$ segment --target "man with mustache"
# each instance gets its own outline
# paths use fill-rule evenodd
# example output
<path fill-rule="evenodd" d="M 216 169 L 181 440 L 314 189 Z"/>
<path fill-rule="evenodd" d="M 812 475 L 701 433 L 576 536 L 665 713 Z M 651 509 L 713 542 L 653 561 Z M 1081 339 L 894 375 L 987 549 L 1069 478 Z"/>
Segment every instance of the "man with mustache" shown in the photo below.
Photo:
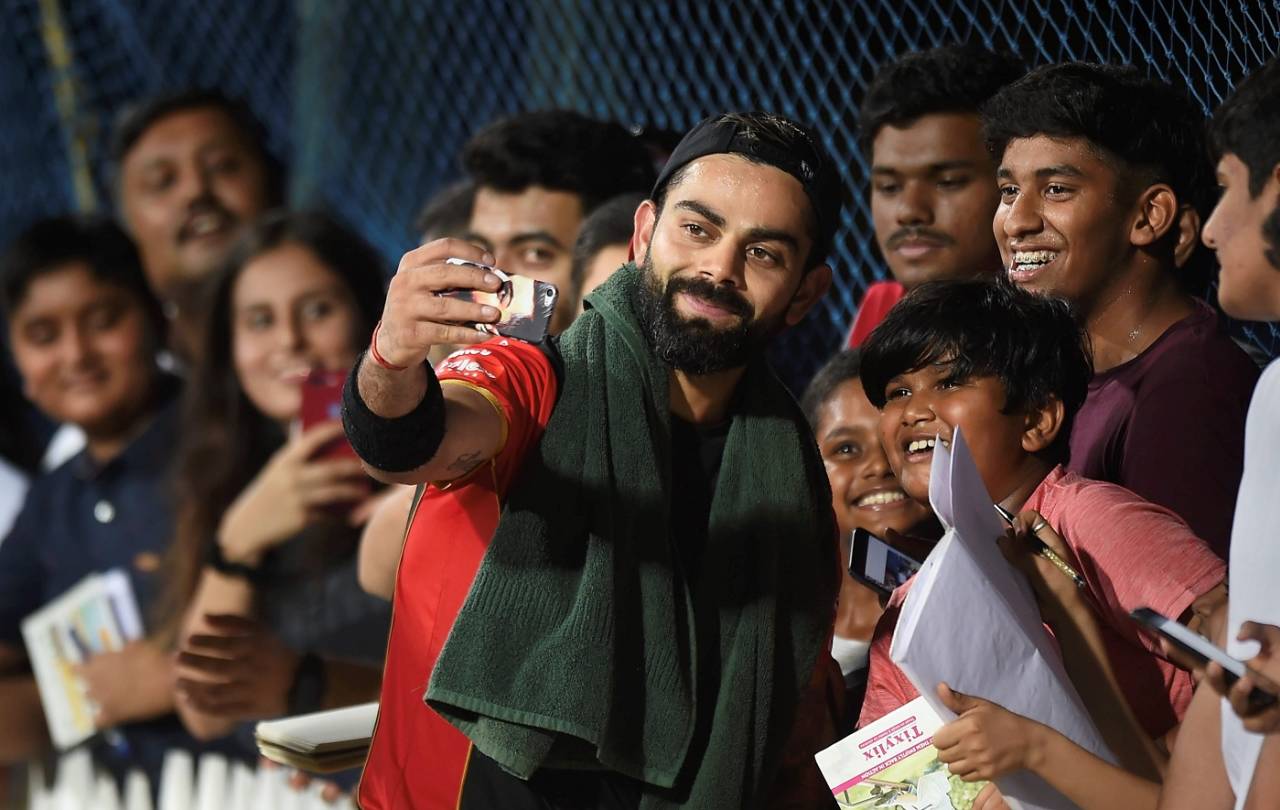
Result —
<path fill-rule="evenodd" d="M 413 515 L 397 576 L 380 718 L 361 785 L 362 808 L 755 807 L 769 800 L 803 692 L 827 654 L 835 590 L 835 528 L 826 476 L 802 413 L 765 364 L 763 347 L 780 331 L 799 322 L 830 286 L 829 250 L 844 195 L 839 175 L 815 134 L 793 121 L 760 112 L 709 117 L 683 139 L 635 216 L 635 265 L 627 265 L 586 298 L 586 310 L 565 333 L 539 347 L 500 337 L 460 351 L 436 373 L 424 362 L 435 342 L 478 343 L 470 322 L 493 322 L 497 310 L 433 293 L 460 288 L 496 291 L 499 281 L 481 269 L 446 264 L 448 257 L 493 262 L 482 249 L 458 240 L 436 241 L 406 254 L 389 290 L 380 328 L 349 379 L 343 406 L 348 435 L 373 475 L 396 483 L 430 482 Z M 469 742 L 459 755 L 440 727 L 457 727 Z"/>
<path fill-rule="evenodd" d="M 283 200 L 283 169 L 266 148 L 262 130 L 247 107 L 215 90 L 190 90 L 146 99 L 123 111 L 114 130 L 110 153 L 117 205 L 124 225 L 138 246 L 149 283 L 163 303 L 171 325 L 171 347 L 180 358 L 189 358 L 199 329 L 198 295 L 201 281 L 223 260 L 243 225 Z"/>
<path fill-rule="evenodd" d="M 860 111 L 859 141 L 871 167 L 870 205 L 877 246 L 894 279 L 873 283 L 862 298 L 847 344 L 856 348 L 906 292 L 926 281 L 962 278 L 1000 271 L 1000 256 L 989 227 L 998 202 L 994 179 L 995 166 L 982 138 L 980 107 L 990 96 L 1024 72 L 1024 67 L 1014 56 L 994 53 L 974 44 L 947 46 L 909 54 L 881 69 L 869 86 Z"/>

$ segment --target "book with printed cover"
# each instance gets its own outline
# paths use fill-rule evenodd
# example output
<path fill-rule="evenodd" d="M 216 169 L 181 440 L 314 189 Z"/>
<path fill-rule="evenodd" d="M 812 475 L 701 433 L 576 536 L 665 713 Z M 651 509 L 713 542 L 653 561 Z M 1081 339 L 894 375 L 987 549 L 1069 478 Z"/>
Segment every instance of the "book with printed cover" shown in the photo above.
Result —
<path fill-rule="evenodd" d="M 946 765 L 937 759 L 937 752 L 930 742 L 944 722 L 923 698 L 917 698 L 817 754 L 815 758 L 840 808 L 879 808 L 885 810 L 969 810 L 986 782 L 967 783 L 950 774 Z"/>
<path fill-rule="evenodd" d="M 127 575 L 119 568 L 103 573 L 90 574 L 73 587 L 24 619 L 21 628 L 53 743 L 60 750 L 70 749 L 97 733 L 94 718 L 96 708 L 88 697 L 86 684 L 77 672 L 77 667 L 99 653 L 121 650 L 128 642 L 142 637 L 143 629 L 136 599 Z"/>

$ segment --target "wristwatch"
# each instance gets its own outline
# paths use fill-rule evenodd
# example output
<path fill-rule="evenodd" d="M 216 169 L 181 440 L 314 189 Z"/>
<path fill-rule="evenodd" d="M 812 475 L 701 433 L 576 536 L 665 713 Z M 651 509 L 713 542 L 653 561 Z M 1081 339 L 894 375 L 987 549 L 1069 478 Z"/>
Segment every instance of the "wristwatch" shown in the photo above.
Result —
<path fill-rule="evenodd" d="M 243 578 L 252 583 L 260 581 L 262 573 L 260 568 L 227 560 L 220 543 L 215 539 L 209 546 L 205 561 L 208 566 L 218 572 L 225 575 Z"/>

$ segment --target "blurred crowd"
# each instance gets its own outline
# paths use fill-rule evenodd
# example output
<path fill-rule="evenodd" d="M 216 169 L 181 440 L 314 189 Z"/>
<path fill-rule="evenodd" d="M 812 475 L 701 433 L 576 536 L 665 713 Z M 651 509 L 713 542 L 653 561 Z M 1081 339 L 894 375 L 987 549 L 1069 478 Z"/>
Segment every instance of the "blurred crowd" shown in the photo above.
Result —
<path fill-rule="evenodd" d="M 11 795 L 35 795 L 52 754 L 48 719 L 23 635 L 23 621 L 94 574 L 122 570 L 142 612 L 143 637 L 83 655 L 71 668 L 93 708 L 92 768 L 121 785 L 140 772 L 157 797 L 174 751 L 259 768 L 254 722 L 380 700 L 380 714 L 365 768 L 292 785 L 366 808 L 833 807 L 813 754 L 920 696 L 889 652 L 911 580 L 881 589 L 850 572 L 859 536 L 922 562 L 946 531 L 929 502 L 934 451 L 961 430 L 991 500 L 1013 516 L 999 548 L 1031 590 L 1073 686 L 1115 758 L 1109 760 L 987 696 L 934 685 L 951 718 L 933 741 L 952 774 L 985 785 L 974 807 L 1005 807 L 998 781 L 1030 770 L 1080 808 L 1280 807 L 1280 709 L 1257 700 L 1280 680 L 1269 499 L 1280 493 L 1280 371 L 1229 335 L 1225 319 L 1280 321 L 1280 63 L 1274 58 L 1242 82 L 1208 121 L 1182 90 L 1131 67 L 1074 63 L 1027 69 L 1015 56 L 962 44 L 904 55 L 875 76 L 862 103 L 858 137 L 870 168 L 871 188 L 851 190 L 809 123 L 757 111 L 716 113 L 685 134 L 643 133 L 563 109 L 521 113 L 480 127 L 457 157 L 463 177 L 427 198 L 396 269 L 331 212 L 284 206 L 286 172 L 247 107 L 215 90 L 186 90 L 140 100 L 117 119 L 109 159 L 115 216 L 68 214 L 28 224 L 0 257 L 0 304 L 18 385 L 6 385 L 0 408 L 0 781 Z M 845 203 L 868 194 L 875 242 L 890 276 L 866 290 L 846 342 L 802 392 L 788 392 L 766 366 L 770 340 L 801 321 L 832 285 L 829 256 Z M 555 285 L 555 308 L 538 343 L 505 336 L 505 311 L 483 304 L 512 276 Z M 1144 606 L 1176 620 L 1254 668 L 1240 680 L 1173 647 L 1129 617 Z M 1078 582 L 1033 549 L 1047 546 Z"/>

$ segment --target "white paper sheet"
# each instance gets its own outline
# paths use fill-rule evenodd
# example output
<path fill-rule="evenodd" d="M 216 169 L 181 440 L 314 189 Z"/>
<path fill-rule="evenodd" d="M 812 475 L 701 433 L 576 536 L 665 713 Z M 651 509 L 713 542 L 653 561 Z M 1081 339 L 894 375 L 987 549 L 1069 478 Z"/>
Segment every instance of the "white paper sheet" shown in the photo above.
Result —
<path fill-rule="evenodd" d="M 342 708 L 260 722 L 255 726 L 256 740 L 305 754 L 322 754 L 327 752 L 368 746 L 376 723 L 379 703 L 372 702 Z"/>
<path fill-rule="evenodd" d="M 939 715 L 948 721 L 956 717 L 936 696 L 936 684 L 946 681 L 954 690 L 997 703 L 1016 713 L 1048 725 L 1091 752 L 1113 763 L 1114 759 L 1067 676 L 1058 653 L 1042 623 L 1031 587 L 1003 557 L 996 542 L 1003 528 L 959 429 L 955 431 L 949 450 L 939 441 L 935 446 L 930 483 L 931 504 L 947 532 L 927 558 L 904 603 L 889 654 Z M 1021 772 L 996 781 L 1010 805 L 1028 810 L 1066 810 L 1075 806 L 1033 773 Z"/>

